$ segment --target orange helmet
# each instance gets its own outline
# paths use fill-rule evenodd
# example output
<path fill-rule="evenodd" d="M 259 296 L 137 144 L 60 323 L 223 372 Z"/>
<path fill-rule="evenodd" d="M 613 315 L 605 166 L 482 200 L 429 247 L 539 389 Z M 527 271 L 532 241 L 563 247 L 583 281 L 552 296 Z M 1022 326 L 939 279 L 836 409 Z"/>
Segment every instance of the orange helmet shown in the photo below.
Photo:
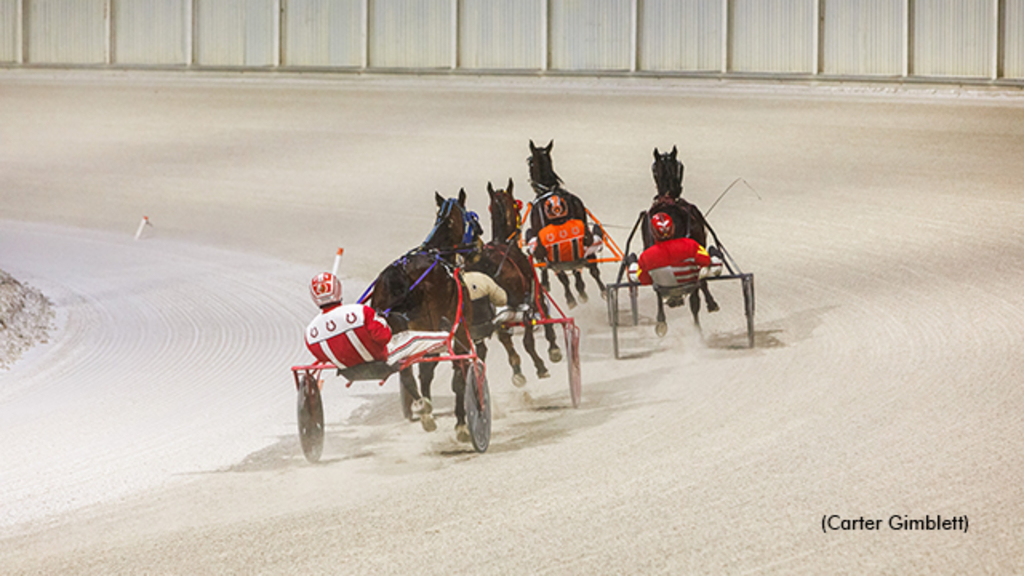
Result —
<path fill-rule="evenodd" d="M 666 240 L 674 238 L 675 229 L 672 219 L 669 215 L 663 212 L 655 213 L 651 218 L 651 223 L 655 237 L 659 240 Z"/>
<path fill-rule="evenodd" d="M 312 279 L 310 286 L 310 290 L 313 301 L 317 306 L 322 308 L 329 305 L 340 303 L 342 300 L 342 288 L 340 282 L 333 273 L 324 272 L 317 275 Z"/>
<path fill-rule="evenodd" d="M 548 219 L 555 219 L 563 217 L 568 214 L 568 208 L 562 198 L 558 194 L 553 194 L 545 201 L 544 206 L 545 214 Z"/>

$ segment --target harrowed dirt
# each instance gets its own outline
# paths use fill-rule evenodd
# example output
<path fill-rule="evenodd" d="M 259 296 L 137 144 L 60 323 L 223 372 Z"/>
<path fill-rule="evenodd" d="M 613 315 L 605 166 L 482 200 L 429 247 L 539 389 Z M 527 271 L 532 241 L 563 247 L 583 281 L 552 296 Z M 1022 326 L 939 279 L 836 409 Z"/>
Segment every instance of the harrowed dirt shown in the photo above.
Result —
<path fill-rule="evenodd" d="M 11 342 L 11 298 L 25 303 L 17 315 L 39 330 L 3 351 L 0 384 L 0 568 L 3 574 L 284 574 L 1015 573 L 1024 569 L 1024 352 L 1024 242 L 1020 160 L 1024 154 L 1024 93 L 1013 88 L 824 84 L 776 85 L 698 80 L 262 74 L 0 70 L 0 263 L 5 341 Z M 439 429 L 431 434 L 401 418 L 396 379 L 352 385 L 328 374 L 325 384 L 326 438 L 322 462 L 307 464 L 297 441 L 292 365 L 309 361 L 300 334 L 315 311 L 305 284 L 343 249 L 345 299 L 356 300 L 380 269 L 424 238 L 433 223 L 435 190 L 448 198 L 463 188 L 488 229 L 486 182 L 530 198 L 525 162 L 529 140 L 554 144 L 555 168 L 621 246 L 653 195 L 652 151 L 677 146 L 686 167 L 684 196 L 706 211 L 739 178 L 707 218 L 741 269 L 756 274 L 756 346 L 748 350 L 738 283 L 712 284 L 721 312 L 701 314 L 702 336 L 683 308 L 669 309 L 669 334 L 654 336 L 654 297 L 641 293 L 639 326 L 621 330 L 624 359 L 614 360 L 606 306 L 588 277 L 590 301 L 571 311 L 582 332 L 583 402 L 572 409 L 564 363 L 550 364 L 551 378 L 539 381 L 528 359 L 526 388 L 513 388 L 504 351 L 492 340 L 487 365 L 495 419 L 490 449 L 483 455 L 454 440 L 450 367 L 440 367 L 434 390 Z M 964 529 L 906 529 L 940 517 Z M 135 239 L 143 215 L 152 223 Z"/>

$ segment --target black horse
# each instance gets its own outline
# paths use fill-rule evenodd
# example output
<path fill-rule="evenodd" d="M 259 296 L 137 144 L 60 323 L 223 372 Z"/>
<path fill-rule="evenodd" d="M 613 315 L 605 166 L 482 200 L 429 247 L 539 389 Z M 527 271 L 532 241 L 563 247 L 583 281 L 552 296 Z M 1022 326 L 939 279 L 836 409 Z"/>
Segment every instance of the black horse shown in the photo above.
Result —
<path fill-rule="evenodd" d="M 594 236 L 602 234 L 600 228 L 591 229 L 586 208 L 578 197 L 562 187 L 562 180 L 554 171 L 551 156 L 553 140 L 545 147 L 537 147 L 531 139 L 530 144 L 531 155 L 527 160 L 530 173 L 530 182 L 536 195 L 531 203 L 530 218 L 530 228 L 527 233 L 529 243 L 538 243 L 533 250 L 534 259 L 547 264 L 541 271 L 541 282 L 546 290 L 550 289 L 548 269 L 552 268 L 564 287 L 566 301 L 569 308 L 574 308 L 577 304 L 576 299 L 571 292 L 569 280 L 566 271 L 572 271 L 579 300 L 585 303 L 588 299 L 579 268 L 587 267 L 599 288 L 603 298 L 606 294 L 597 264 L 588 261 L 584 254 L 585 250 L 595 242 Z M 568 225 L 572 222 L 579 222 L 582 237 L 565 244 L 566 251 L 556 249 L 545 236 L 544 231 Z"/>
<path fill-rule="evenodd" d="M 495 190 L 489 181 L 487 188 L 490 199 L 489 209 L 492 223 L 492 236 L 490 241 L 482 247 L 479 256 L 466 266 L 467 270 L 482 272 L 492 278 L 506 292 L 509 308 L 524 309 L 529 316 L 536 311 L 538 300 L 545 316 L 548 312 L 546 301 L 542 298 L 538 299 L 535 288 L 537 283 L 534 268 L 519 246 L 521 227 L 519 207 L 513 193 L 513 182 L 510 177 L 506 190 Z M 526 381 L 521 369 L 522 361 L 514 346 L 510 331 L 499 328 L 496 335 L 506 351 L 513 371 L 513 384 L 522 387 Z M 549 373 L 542 358 L 537 354 L 533 329 L 528 319 L 524 319 L 523 345 L 533 362 L 539 378 L 549 378 Z M 555 363 L 561 360 L 562 355 L 557 343 L 553 326 L 545 323 L 544 328 L 549 345 L 548 351 L 550 360 Z M 482 358 L 486 353 L 486 344 L 480 340 L 476 345 Z"/>
<path fill-rule="evenodd" d="M 654 244 L 653 232 L 650 227 L 650 218 L 659 213 L 664 213 L 672 219 L 676 238 L 690 238 L 707 249 L 707 224 L 701 211 L 694 205 L 682 198 L 683 163 L 677 159 L 677 148 L 674 146 L 670 153 L 661 153 L 655 148 L 652 170 L 657 189 L 651 208 L 647 212 L 642 232 L 645 248 Z M 690 307 L 695 324 L 699 327 L 700 293 L 704 294 L 707 304 L 708 313 L 719 310 L 719 306 L 710 293 L 706 280 L 700 280 L 699 291 L 694 291 L 690 296 Z M 669 306 L 678 306 L 683 302 L 668 300 Z"/>

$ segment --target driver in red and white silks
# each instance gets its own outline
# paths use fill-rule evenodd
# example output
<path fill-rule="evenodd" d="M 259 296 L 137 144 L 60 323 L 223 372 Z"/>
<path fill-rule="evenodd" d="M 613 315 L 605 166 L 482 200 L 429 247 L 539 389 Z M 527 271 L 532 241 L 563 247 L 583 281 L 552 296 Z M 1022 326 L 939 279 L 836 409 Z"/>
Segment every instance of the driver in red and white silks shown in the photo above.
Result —
<path fill-rule="evenodd" d="M 394 335 L 386 322 L 371 307 L 360 304 L 342 304 L 341 282 L 332 273 L 322 273 L 313 278 L 310 288 L 313 301 L 321 308 L 321 312 L 306 328 L 305 339 L 307 347 L 319 362 L 332 364 L 338 368 L 349 368 L 366 362 L 383 361 L 394 367 L 411 355 L 430 352 L 445 346 L 449 335 L 445 332 L 415 331 L 404 331 Z"/>
<path fill-rule="evenodd" d="M 311 280 L 311 294 L 315 303 L 321 308 L 321 313 L 306 327 L 305 338 L 307 347 L 318 361 L 332 364 L 339 368 L 346 368 L 367 362 L 387 360 L 387 347 L 393 334 L 387 324 L 371 307 L 360 304 L 343 304 L 341 297 L 341 284 L 333 274 L 323 272 Z"/>

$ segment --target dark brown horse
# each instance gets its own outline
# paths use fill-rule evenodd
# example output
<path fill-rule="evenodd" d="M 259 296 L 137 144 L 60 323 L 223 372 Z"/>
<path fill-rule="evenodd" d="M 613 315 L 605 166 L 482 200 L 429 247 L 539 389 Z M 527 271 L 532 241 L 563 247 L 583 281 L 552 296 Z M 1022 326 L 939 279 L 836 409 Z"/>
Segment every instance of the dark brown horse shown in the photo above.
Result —
<path fill-rule="evenodd" d="M 369 305 L 383 315 L 394 333 L 406 330 L 439 331 L 450 331 L 459 316 L 460 291 L 452 266 L 439 251 L 421 248 L 413 250 L 392 263 L 380 273 L 374 284 L 368 300 Z M 411 367 L 400 371 L 400 381 L 405 392 L 404 397 L 414 402 L 422 397 L 431 399 L 431 386 L 437 362 L 419 362 L 420 387 L 418 391 Z M 466 422 L 464 399 L 468 361 L 455 361 L 451 388 L 455 395 L 456 430 L 460 441 L 469 441 L 470 437 Z M 472 349 L 465 327 L 472 324 L 472 310 L 464 304 L 460 324 L 455 327 L 453 346 L 455 354 L 465 354 Z M 433 430 L 435 425 L 429 412 L 419 416 L 425 430 Z M 465 287 L 462 287 L 462 302 L 470 302 Z M 407 416 L 412 416 L 409 408 L 404 406 Z"/>
<path fill-rule="evenodd" d="M 465 266 L 467 270 L 483 272 L 492 278 L 506 292 L 509 307 L 523 311 L 529 316 L 537 312 L 537 304 L 539 300 L 544 316 L 548 314 L 546 301 L 536 294 L 536 275 L 533 267 L 519 245 L 521 226 L 519 207 L 513 193 L 513 182 L 510 177 L 506 190 L 495 190 L 489 181 L 487 186 L 490 202 L 489 207 L 492 225 L 492 240 L 483 246 L 478 257 Z M 522 361 L 515 349 L 510 330 L 499 328 L 496 335 L 508 354 L 509 363 L 513 370 L 513 384 L 521 387 L 527 382 L 521 371 Z M 542 358 L 537 354 L 533 329 L 528 318 L 524 318 L 524 329 L 523 344 L 534 364 L 538 378 L 549 378 L 549 373 Z M 549 343 L 549 358 L 553 363 L 561 360 L 561 351 L 557 344 L 553 325 L 544 324 L 545 336 Z M 486 353 L 486 344 L 482 340 L 476 344 L 482 358 Z"/>
<path fill-rule="evenodd" d="M 595 233 L 601 234 L 600 228 L 591 229 L 588 220 L 588 213 L 583 203 L 578 197 L 562 187 L 562 180 L 554 170 L 551 155 L 553 140 L 545 147 L 537 147 L 531 139 L 530 144 L 531 155 L 527 160 L 530 173 L 530 182 L 537 196 L 531 203 L 530 218 L 530 228 L 527 233 L 527 242 L 537 242 L 542 229 L 549 224 L 560 224 L 570 220 L 580 220 L 583 228 L 582 249 L 593 244 Z M 581 257 L 569 262 L 548 262 L 541 272 L 541 282 L 546 290 L 550 288 L 547 268 L 552 268 L 564 287 L 566 301 L 569 308 L 577 306 L 576 299 L 570 291 L 570 285 L 566 270 L 572 271 L 575 280 L 574 284 L 581 302 L 587 302 L 586 287 L 579 269 L 586 266 L 598 286 L 603 298 L 606 294 L 597 264 Z M 547 251 L 538 245 L 533 252 L 535 259 L 542 262 L 547 260 Z M 555 218 L 550 215 L 547 207 L 552 205 L 556 206 L 562 216 Z"/>
<path fill-rule="evenodd" d="M 657 189 L 657 193 L 647 214 L 642 232 L 645 248 L 650 247 L 654 242 L 653 232 L 650 228 L 650 218 L 659 212 L 667 214 L 672 220 L 675 232 L 675 238 L 691 238 L 705 248 L 709 248 L 707 242 L 707 224 L 701 211 L 694 205 L 682 198 L 682 183 L 684 172 L 684 165 L 677 157 L 678 153 L 675 145 L 669 153 L 661 153 L 655 148 L 652 170 Z M 704 294 L 707 304 L 708 312 L 715 312 L 720 308 L 709 291 L 706 279 L 699 282 L 699 291 L 694 291 L 690 296 L 690 307 L 695 324 L 699 326 L 700 293 Z M 669 300 L 669 306 L 677 306 L 683 302 Z"/>

